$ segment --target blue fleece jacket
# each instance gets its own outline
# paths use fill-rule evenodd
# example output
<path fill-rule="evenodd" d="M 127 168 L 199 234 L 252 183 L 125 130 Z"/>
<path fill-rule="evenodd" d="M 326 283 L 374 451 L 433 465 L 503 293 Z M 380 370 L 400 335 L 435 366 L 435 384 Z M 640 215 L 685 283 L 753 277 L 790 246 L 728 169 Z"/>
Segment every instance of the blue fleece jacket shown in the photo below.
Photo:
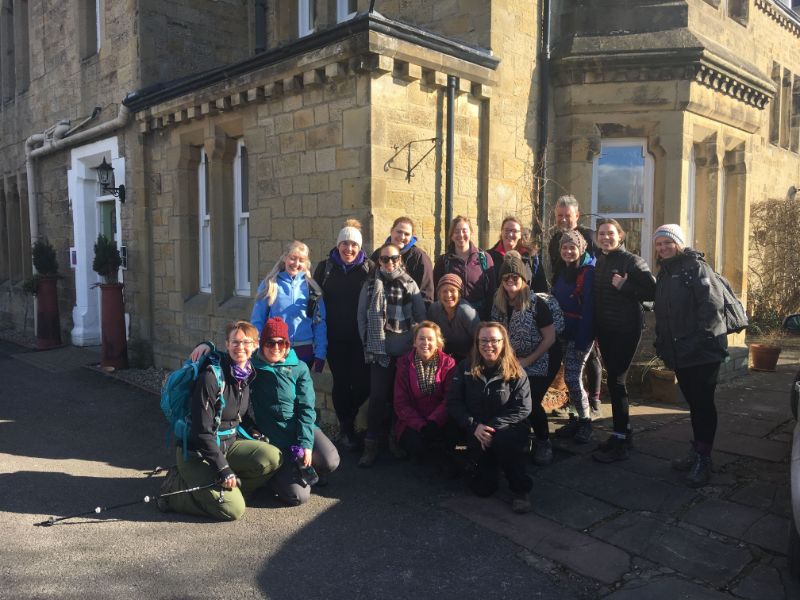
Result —
<path fill-rule="evenodd" d="M 267 298 L 263 297 L 265 286 L 263 280 L 259 285 L 256 300 L 249 320 L 260 332 L 268 317 L 281 317 L 288 325 L 290 342 L 294 345 L 313 343 L 315 358 L 325 360 L 327 352 L 327 344 L 326 313 L 324 301 L 320 296 L 314 315 L 310 316 L 306 314 L 309 295 L 309 286 L 302 271 L 292 278 L 286 271 L 281 271 L 276 278 L 278 289 L 274 303 L 268 307 Z"/>
<path fill-rule="evenodd" d="M 579 271 L 583 271 L 583 280 L 581 293 L 576 295 L 577 280 L 572 282 L 566 281 L 563 270 L 554 283 L 551 292 L 558 302 L 563 312 L 565 321 L 565 329 L 561 337 L 567 341 L 574 341 L 576 349 L 580 351 L 588 351 L 594 341 L 594 311 L 593 286 L 595 262 L 595 258 L 585 253 L 580 262 Z"/>

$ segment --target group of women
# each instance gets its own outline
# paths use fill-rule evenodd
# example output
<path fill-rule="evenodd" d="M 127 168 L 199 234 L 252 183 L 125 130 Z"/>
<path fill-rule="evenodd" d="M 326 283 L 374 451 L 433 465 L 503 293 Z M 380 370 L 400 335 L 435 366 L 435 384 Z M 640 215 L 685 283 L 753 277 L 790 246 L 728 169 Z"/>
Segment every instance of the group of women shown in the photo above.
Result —
<path fill-rule="evenodd" d="M 449 226 L 447 251 L 433 262 L 417 244 L 413 221 L 407 217 L 395 219 L 386 242 L 368 259 L 358 222 L 347 220 L 327 258 L 319 263 L 311 278 L 309 248 L 301 242 L 293 242 L 260 286 L 250 321 L 232 324 L 226 334 L 224 409 L 221 416 L 226 425 L 250 423 L 256 441 L 240 439 L 235 426 L 229 437 L 217 437 L 221 425 L 208 418 L 219 390 L 208 372 L 197 381 L 188 459 L 182 456 L 165 484 L 171 491 L 216 474 L 223 492 L 205 489 L 170 503 L 167 509 L 235 519 L 245 507 L 241 494 L 267 484 L 288 505 L 307 501 L 312 483 L 304 475 L 312 466 L 321 479 L 339 465 L 337 449 L 315 424 L 314 393 L 309 370 L 322 371 L 327 360 L 333 379 L 332 397 L 345 449 L 362 452 L 358 466 L 372 467 L 386 442 L 393 454 L 421 461 L 433 451 L 452 449 L 459 441 L 468 447 L 471 490 L 484 497 L 495 492 L 501 469 L 509 481 L 515 512 L 529 511 L 532 482 L 525 469 L 531 438 L 535 440 L 534 462 L 543 466 L 553 460 L 547 417 L 541 402 L 562 364 L 575 417 L 555 433 L 583 444 L 591 441 L 593 409 L 583 382 L 583 370 L 597 342 L 606 365 L 614 422 L 614 433 L 593 452 L 597 461 L 608 462 L 625 459 L 632 442 L 625 380 L 644 325 L 641 302 L 656 299 L 657 350 L 668 366 L 673 366 L 691 408 L 695 439 L 691 453 L 673 466 L 689 471 L 689 483 L 702 486 L 708 479 L 716 418 L 712 398 L 719 364 L 725 356 L 724 324 L 720 333 L 721 294 L 701 255 L 684 247 L 682 231 L 675 224 L 660 227 L 654 238 L 661 269 L 657 283 L 643 259 L 624 250 L 624 230 L 615 219 L 599 221 L 597 258 L 588 252 L 585 235 L 565 227 L 558 237 L 559 259 L 548 287 L 539 252 L 517 218 L 504 218 L 498 243 L 488 252 L 477 248 L 470 219 L 458 215 Z M 367 399 L 367 429 L 363 439 L 355 429 L 356 414 Z M 193 360 L 214 349 L 209 341 L 194 349 Z"/>

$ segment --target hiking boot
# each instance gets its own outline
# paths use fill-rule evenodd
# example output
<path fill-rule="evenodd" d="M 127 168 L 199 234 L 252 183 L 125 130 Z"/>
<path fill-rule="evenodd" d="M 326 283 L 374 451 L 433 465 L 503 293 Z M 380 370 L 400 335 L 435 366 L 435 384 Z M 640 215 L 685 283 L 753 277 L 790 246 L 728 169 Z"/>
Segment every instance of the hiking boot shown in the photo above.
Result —
<path fill-rule="evenodd" d="M 574 442 L 578 444 L 584 444 L 589 442 L 592 437 L 592 422 L 590 418 L 586 418 L 584 419 L 578 419 L 578 426 L 573 438 Z"/>
<path fill-rule="evenodd" d="M 329 485 L 329 480 L 327 474 L 323 475 L 324 474 L 318 474 L 318 478 L 317 482 L 312 486 L 315 487 L 325 487 Z"/>
<path fill-rule="evenodd" d="M 512 502 L 511 509 L 514 513 L 521 514 L 531 512 L 532 506 L 529 493 L 527 492 L 514 492 Z"/>
<path fill-rule="evenodd" d="M 591 455 L 595 460 L 602 463 L 609 463 L 629 459 L 627 440 L 612 435 L 607 441 L 597 447 L 599 448 Z"/>
<path fill-rule="evenodd" d="M 360 452 L 363 448 L 363 444 L 362 440 L 358 434 L 354 432 L 349 432 L 344 435 L 340 440 L 345 450 L 352 452 Z"/>
<path fill-rule="evenodd" d="M 695 460 L 686 478 L 687 483 L 691 488 L 696 488 L 704 486 L 709 482 L 712 471 L 712 462 L 710 456 L 697 453 Z"/>
<path fill-rule="evenodd" d="M 615 439 L 620 439 L 619 437 L 612 434 L 604 441 L 598 444 L 596 449 L 599 451 L 605 451 L 611 447 L 615 442 L 611 441 Z M 627 449 L 629 450 L 633 449 L 633 434 L 632 430 L 628 430 L 624 439 L 624 443 Z"/>
<path fill-rule="evenodd" d="M 556 437 L 564 439 L 574 437 L 577 432 L 579 425 L 579 421 L 577 417 L 573 415 L 570 415 L 569 420 L 566 424 L 556 429 L 554 433 Z"/>
<path fill-rule="evenodd" d="M 164 513 L 171 512 L 171 510 L 168 497 L 161 497 L 161 495 L 176 491 L 180 488 L 180 479 L 176 465 L 169 468 L 169 469 L 159 490 L 159 495 L 156 499 L 156 505 L 159 510 Z"/>
<path fill-rule="evenodd" d="M 602 408 L 601 403 L 599 399 L 594 400 L 590 400 L 589 405 L 590 403 L 590 418 L 593 420 L 603 419 Z"/>
<path fill-rule="evenodd" d="M 533 461 L 536 465 L 543 466 L 551 464 L 553 460 L 553 450 L 551 441 L 549 440 L 537 440 L 535 446 L 533 456 Z"/>
<path fill-rule="evenodd" d="M 696 461 L 698 455 L 693 442 L 688 453 L 685 457 L 671 460 L 671 465 L 672 469 L 681 472 L 687 472 L 691 470 Z"/>
<path fill-rule="evenodd" d="M 379 449 L 379 442 L 375 439 L 366 439 L 364 442 L 364 450 L 358 462 L 358 466 L 364 468 L 372 467 L 377 458 Z"/>
<path fill-rule="evenodd" d="M 408 458 L 408 454 L 405 449 L 400 446 L 392 433 L 390 433 L 388 442 L 389 450 L 393 457 L 399 460 L 403 460 Z"/>

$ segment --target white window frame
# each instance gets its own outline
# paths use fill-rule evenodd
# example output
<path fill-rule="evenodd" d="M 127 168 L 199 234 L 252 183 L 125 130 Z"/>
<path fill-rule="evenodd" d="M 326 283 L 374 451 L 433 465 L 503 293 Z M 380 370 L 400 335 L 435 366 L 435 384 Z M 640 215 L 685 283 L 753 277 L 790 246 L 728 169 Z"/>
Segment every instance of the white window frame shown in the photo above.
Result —
<path fill-rule="evenodd" d="M 357 10 L 349 11 L 350 0 L 337 0 L 337 24 L 352 18 L 357 14 Z"/>
<path fill-rule="evenodd" d="M 243 159 L 243 153 L 246 157 L 246 147 L 243 139 L 237 141 L 237 148 L 233 166 L 234 194 L 234 250 L 235 272 L 235 295 L 249 297 L 251 293 L 249 270 L 249 211 L 243 211 L 243 199 L 249 191 L 244 187 L 247 179 L 244 172 L 248 167 L 248 161 Z"/>
<path fill-rule="evenodd" d="M 207 155 L 204 149 L 201 149 L 200 160 L 198 167 L 198 222 L 199 230 L 198 245 L 199 289 L 201 293 L 211 293 L 211 248 L 210 213 L 208 205 L 208 192 L 206 188 L 207 174 Z"/>
<path fill-rule="evenodd" d="M 652 223 L 654 172 L 654 160 L 647 148 L 647 140 L 643 138 L 609 138 L 601 140 L 601 151 L 593 158 L 592 187 L 592 228 L 596 230 L 596 224 L 598 217 L 598 190 L 599 160 L 607 148 L 640 146 L 644 162 L 644 173 L 643 180 L 644 196 L 642 200 L 643 212 L 639 213 L 603 213 L 600 218 L 629 219 L 642 219 L 642 240 L 641 257 L 650 265 L 652 258 L 652 246 L 649 242 L 652 235 Z"/>
<path fill-rule="evenodd" d="M 96 49 L 98 53 L 102 45 L 102 19 L 101 12 L 102 8 L 101 4 L 101 0 L 95 0 L 95 25 L 96 45 Z"/>
<path fill-rule="evenodd" d="M 298 36 L 302 38 L 315 32 L 315 30 L 313 26 L 315 14 L 315 8 L 314 4 L 315 0 L 298 0 Z"/>
<path fill-rule="evenodd" d="M 690 151 L 689 157 L 688 174 L 687 193 L 685 226 L 686 240 L 688 246 L 695 248 L 695 218 L 696 196 L 696 179 L 697 175 L 696 152 L 694 144 Z"/>

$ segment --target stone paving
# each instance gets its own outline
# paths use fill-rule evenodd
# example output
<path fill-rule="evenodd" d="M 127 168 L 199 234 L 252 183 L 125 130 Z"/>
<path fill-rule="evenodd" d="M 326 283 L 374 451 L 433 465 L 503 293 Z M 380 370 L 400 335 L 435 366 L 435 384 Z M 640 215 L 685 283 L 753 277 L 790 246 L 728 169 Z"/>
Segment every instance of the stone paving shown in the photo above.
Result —
<path fill-rule="evenodd" d="M 688 411 L 684 405 L 635 405 L 631 409 L 636 445 L 629 460 L 608 465 L 596 463 L 589 454 L 594 445 L 581 446 L 557 440 L 555 463 L 545 468 L 530 468 L 535 480 L 533 513 L 520 517 L 509 513 L 503 500 L 484 501 L 468 497 L 449 499 L 444 505 L 484 527 L 504 535 L 533 554 L 530 563 L 548 566 L 554 575 L 577 577 L 593 596 L 619 600 L 644 599 L 652 600 L 745 598 L 750 599 L 800 599 L 800 581 L 791 579 L 785 562 L 790 511 L 788 466 L 793 420 L 789 408 L 789 385 L 798 363 L 798 354 L 789 352 L 776 373 L 749 373 L 718 388 L 719 427 L 714 455 L 715 473 L 710 485 L 697 491 L 683 484 L 683 475 L 670 469 L 669 459 L 685 456 L 691 434 Z M 596 423 L 595 440 L 605 439 L 610 429 L 610 406 L 604 405 L 604 419 Z M 551 428 L 561 423 L 552 418 Z"/>

